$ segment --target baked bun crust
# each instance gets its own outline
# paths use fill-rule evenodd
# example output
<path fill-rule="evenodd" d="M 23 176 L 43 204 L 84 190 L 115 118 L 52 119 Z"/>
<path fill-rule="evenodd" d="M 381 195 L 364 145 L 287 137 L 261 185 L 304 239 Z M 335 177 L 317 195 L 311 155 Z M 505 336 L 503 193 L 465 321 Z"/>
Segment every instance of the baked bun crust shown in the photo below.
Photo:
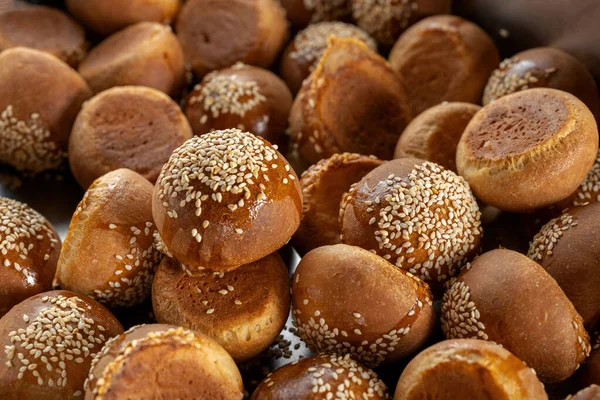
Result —
<path fill-rule="evenodd" d="M 305 27 L 310 24 L 313 25 L 322 21 L 327 21 L 346 20 L 350 19 L 351 13 L 350 0 L 280 0 L 281 4 L 285 10 L 287 18 L 294 27 L 299 28 Z"/>

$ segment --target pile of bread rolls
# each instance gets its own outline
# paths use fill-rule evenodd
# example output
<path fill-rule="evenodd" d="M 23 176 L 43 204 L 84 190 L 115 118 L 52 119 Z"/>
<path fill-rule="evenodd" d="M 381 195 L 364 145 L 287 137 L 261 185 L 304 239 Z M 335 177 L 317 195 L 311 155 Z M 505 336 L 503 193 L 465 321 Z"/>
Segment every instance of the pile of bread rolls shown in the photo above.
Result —
<path fill-rule="evenodd" d="M 501 56 L 492 35 L 473 22 L 451 14 L 451 0 L 65 0 L 64 7 L 10 2 L 0 8 L 0 160 L 2 172 L 26 181 L 66 177 L 80 187 L 79 200 L 64 236 L 42 213 L 14 198 L 0 197 L 0 369 L 0 399 L 221 399 L 225 400 L 350 399 L 600 399 L 600 161 L 598 123 L 600 99 L 597 83 L 582 61 L 558 48 L 540 47 Z M 43 200 L 48 195 L 40 188 L 32 195 Z"/>

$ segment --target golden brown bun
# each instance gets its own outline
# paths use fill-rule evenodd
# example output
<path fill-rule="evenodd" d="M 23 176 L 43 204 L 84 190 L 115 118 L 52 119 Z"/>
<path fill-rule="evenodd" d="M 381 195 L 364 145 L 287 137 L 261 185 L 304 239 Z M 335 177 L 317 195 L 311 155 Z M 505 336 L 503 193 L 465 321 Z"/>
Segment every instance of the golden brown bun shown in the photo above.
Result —
<path fill-rule="evenodd" d="M 304 83 L 294 102 L 290 117 L 290 125 L 292 137 L 302 157 L 312 163 L 342 152 L 353 152 L 365 155 L 374 155 L 382 159 L 391 159 L 395 145 L 402 131 L 412 118 L 408 110 L 408 100 L 403 82 L 383 58 L 368 48 L 362 41 L 352 38 L 341 38 L 330 36 L 328 40 L 328 46 L 319 63 L 311 75 Z"/>
<path fill-rule="evenodd" d="M 83 398 L 84 382 L 86 378 L 94 355 L 101 350 L 107 340 L 123 332 L 121 325 L 106 308 L 86 296 L 61 290 L 41 293 L 20 303 L 0 319 L 0 335 L 3 361 L 0 365 L 0 398 L 7 400 L 74 400 Z"/>
<path fill-rule="evenodd" d="M 380 400 L 389 399 L 385 383 L 379 379 L 375 372 L 355 361 L 349 355 L 343 356 L 331 354 L 320 354 L 315 356 L 303 359 L 284 366 L 276 370 L 267 377 L 253 393 L 251 400 L 300 400 L 343 399 L 367 399 Z"/>
<path fill-rule="evenodd" d="M 277 0 L 231 0 L 227 1 L 217 0 L 188 0 L 182 8 L 176 23 L 176 31 L 193 73 L 199 78 L 214 70 L 225 68 L 239 62 L 266 68 L 270 67 L 288 37 L 288 23 L 283 9 Z"/>
<path fill-rule="evenodd" d="M 323 21 L 347 20 L 350 19 L 351 13 L 350 0 L 280 0 L 281 4 L 285 10 L 287 18 L 294 27 L 299 28 L 303 28 L 310 24 L 314 24 Z"/>
<path fill-rule="evenodd" d="M 341 153 L 320 161 L 312 166 L 302 174 L 300 181 L 303 195 L 303 209 L 301 223 L 292 240 L 294 248 L 302 255 L 318 247 L 337 244 L 341 243 L 340 235 L 341 231 L 339 222 L 340 204 L 344 193 L 348 192 L 351 186 L 375 168 L 382 165 L 382 161 L 372 156 L 364 156 L 354 153 Z"/>
<path fill-rule="evenodd" d="M 458 145 L 456 159 L 458 172 L 465 178 L 478 198 L 485 203 L 506 211 L 521 212 L 548 206 L 566 198 L 577 189 L 592 166 L 598 152 L 598 129 L 592 113 L 581 101 L 571 94 L 553 89 L 540 88 L 523 91 L 502 97 L 486 106 L 475 115 L 467 127 Z"/>
<path fill-rule="evenodd" d="M 452 102 L 454 103 L 443 103 L 428 109 L 417 116 L 406 128 L 401 135 L 396 147 L 394 158 L 400 158 L 407 154 L 414 157 L 437 163 L 446 169 L 456 172 L 456 148 L 465 128 L 473 117 L 482 107 L 468 103 Z"/>
<path fill-rule="evenodd" d="M 476 254 L 479 248 L 482 232 L 480 220 L 481 216 L 477 203 L 465 181 L 451 171 L 445 170 L 436 164 L 413 158 L 403 158 L 388 162 L 370 172 L 345 195 L 342 201 L 340 215 L 343 243 L 358 246 L 374 252 L 399 267 L 414 274 L 429 284 L 436 295 L 440 292 L 444 282 L 458 273 L 460 268 Z"/>
<path fill-rule="evenodd" d="M 448 400 L 460 399 L 481 400 L 548 400 L 543 384 L 539 381 L 534 372 L 515 356 L 499 345 L 479 340 L 465 339 L 457 339 L 440 342 L 428 348 L 416 356 L 404 370 L 398 382 L 394 400 L 410 400 L 425 399 Z"/>
<path fill-rule="evenodd" d="M 153 215 L 160 237 L 159 246 L 165 254 L 172 256 L 190 268 L 224 271 L 259 260 L 280 248 L 289 240 L 299 225 L 302 207 L 301 189 L 296 174 L 276 148 L 260 137 L 235 129 L 220 131 L 215 131 L 189 140 L 175 151 L 163 169 L 156 183 L 153 198 Z"/>
<path fill-rule="evenodd" d="M 543 382 L 550 383 L 561 381 L 571 376 L 590 353 L 589 337 L 583 326 L 583 320 L 557 283 L 539 265 L 520 253 L 503 249 L 488 252 L 477 258 L 455 279 L 450 283 L 444 297 L 442 308 L 442 327 L 447 338 L 476 338 L 497 342 L 534 369 Z"/>
<path fill-rule="evenodd" d="M 181 5 L 181 0 L 129 0 L 124 2 L 117 0 L 65 0 L 66 6 L 69 12 L 85 26 L 95 32 L 101 35 L 106 36 L 128 26 L 138 22 L 147 21 L 168 24 L 174 19 Z"/>
<path fill-rule="evenodd" d="M 592 385 L 589 387 L 581 390 L 575 394 L 566 398 L 566 400 L 596 400 L 600 399 L 600 386 L 596 385 Z"/>
<path fill-rule="evenodd" d="M 416 24 L 403 34 L 396 43 L 389 57 L 392 68 L 410 84 L 406 86 L 413 114 L 417 115 L 427 109 L 445 101 L 457 101 L 479 104 L 486 84 L 490 75 L 500 60 L 498 51 L 492 39 L 478 26 L 462 18 L 448 15 L 429 17 Z"/>
<path fill-rule="evenodd" d="M 85 400 L 156 399 L 184 399 L 239 400 L 243 399 L 243 389 L 241 376 L 233 360 L 219 344 L 202 334 L 171 325 L 157 324 L 136 326 L 107 343 L 94 359 L 86 385 Z"/>
<path fill-rule="evenodd" d="M 347 355 L 371 368 L 383 363 L 390 363 L 404 358 L 413 353 L 424 344 L 432 332 L 435 317 L 430 290 L 425 283 L 411 274 L 395 267 L 380 257 L 358 247 L 340 244 L 332 246 L 324 246 L 310 252 L 303 257 L 294 274 L 292 292 L 292 313 L 298 334 L 312 351 Z"/>
<path fill-rule="evenodd" d="M 4 197 L 0 197 L 0 317 L 7 313 L 13 306 L 38 293 L 50 290 L 62 244 L 54 228 L 41 214 L 26 204 Z"/>
<path fill-rule="evenodd" d="M 195 135 L 201 135 L 214 130 L 237 128 L 241 130 L 246 130 L 279 146 L 281 152 L 285 154 L 288 142 L 288 138 L 286 134 L 287 121 L 292 103 L 292 96 L 286 85 L 278 76 L 267 70 L 239 63 L 232 67 L 213 72 L 205 76 L 201 84 L 196 85 L 193 91 L 189 94 L 185 110 L 186 115 L 189 120 Z"/>
<path fill-rule="evenodd" d="M 85 33 L 82 27 L 64 13 L 56 9 L 43 6 L 38 6 L 17 9 L 0 14 L 0 51 L 17 46 L 27 47 L 47 52 L 59 58 L 75 68 L 85 56 L 87 48 Z"/>
<path fill-rule="evenodd" d="M 98 178 L 87 191 L 78 206 L 72 218 L 63 246 L 56 273 L 55 284 L 62 288 L 85 294 L 110 307 L 127 307 L 140 303 L 149 296 L 154 272 L 161 258 L 161 254 L 153 247 L 153 235 L 155 231 L 152 221 L 151 203 L 153 187 L 148 181 L 135 172 L 125 169 L 118 169 Z"/>
<path fill-rule="evenodd" d="M 185 71 L 183 51 L 176 37 L 169 26 L 151 22 L 141 22 L 130 26 L 110 36 L 90 51 L 87 57 L 80 65 L 78 71 L 96 93 L 115 86 L 135 85 L 146 86 L 162 91 L 172 96 L 178 96 L 185 83 Z"/>
<path fill-rule="evenodd" d="M 176 148 L 192 137 L 191 127 L 177 103 L 162 92 L 151 88 L 140 86 L 126 86 L 112 88 L 100 93 L 85 103 L 76 120 L 70 138 L 68 155 L 72 173 L 80 185 L 86 190 L 93 181 L 106 173 L 121 168 L 128 168 L 140 174 L 151 182 L 155 182 L 162 167 Z"/>
<path fill-rule="evenodd" d="M 0 57 L 0 162 L 12 165 L 17 169 L 38 172 L 59 166 L 66 156 L 69 136 L 75 118 L 83 102 L 93 95 L 86 82 L 66 64 L 50 54 L 36 50 L 18 47 L 2 51 Z"/>
<path fill-rule="evenodd" d="M 183 269 L 177 261 L 166 257 L 160 264 L 153 282 L 152 296 L 153 308 L 157 321 L 185 327 L 207 335 L 223 346 L 236 362 L 244 362 L 266 350 L 275 340 L 283 328 L 288 317 L 290 300 L 288 269 L 276 251 L 269 256 L 226 273 L 216 273 L 209 271 L 202 271 L 191 274 Z"/>

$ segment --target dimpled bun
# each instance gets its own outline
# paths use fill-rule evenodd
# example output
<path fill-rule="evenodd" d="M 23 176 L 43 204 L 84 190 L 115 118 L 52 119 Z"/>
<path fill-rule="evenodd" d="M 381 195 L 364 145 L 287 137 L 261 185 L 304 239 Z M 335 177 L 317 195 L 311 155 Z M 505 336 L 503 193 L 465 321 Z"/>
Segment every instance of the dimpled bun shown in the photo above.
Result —
<path fill-rule="evenodd" d="M 175 258 L 189 268 L 225 271 L 259 260 L 280 248 L 289 240 L 299 225 L 302 207 L 301 189 L 296 174 L 276 148 L 263 139 L 237 129 L 212 132 L 189 140 L 175 151 L 163 169 L 156 183 L 153 198 L 153 216 L 160 236 L 158 242 L 159 249 L 165 254 Z"/>
<path fill-rule="evenodd" d="M 433 329 L 435 314 L 432 303 L 433 298 L 427 285 L 411 274 L 395 267 L 383 259 L 361 248 L 340 244 L 321 247 L 310 252 L 303 257 L 294 274 L 292 292 L 292 313 L 298 334 L 311 350 L 350 356 L 370 367 L 375 367 L 383 363 L 391 363 L 404 358 L 413 353 L 426 342 Z"/>
<path fill-rule="evenodd" d="M 50 54 L 36 50 L 18 47 L 2 51 L 0 55 L 0 162 L 12 165 L 15 169 L 37 172 L 58 167 L 65 159 L 70 131 L 81 106 L 92 94 L 86 82 L 66 64 Z"/>
<path fill-rule="evenodd" d="M 484 203 L 506 211 L 521 212 L 548 206 L 564 199 L 573 193 L 591 168 L 598 153 L 598 129 L 592 113 L 581 101 L 571 94 L 557 90 L 544 88 L 521 91 L 501 98 L 489 104 L 475 115 L 467 127 L 457 147 L 457 170 L 469 183 L 476 196 Z"/>
<path fill-rule="evenodd" d="M 559 286 L 539 265 L 520 253 L 504 249 L 499 249 L 485 253 L 467 266 L 459 276 L 451 282 L 444 296 L 441 314 L 442 327 L 447 338 L 468 338 L 490 340 L 500 344 L 535 370 L 542 381 L 548 383 L 558 382 L 570 377 L 590 353 L 589 337 L 583 326 L 583 320 Z"/>
<path fill-rule="evenodd" d="M 483 400 L 499 399 L 516 400 L 548 400 L 543 385 L 532 370 L 510 352 L 499 345 L 479 340 L 465 339 L 457 339 L 440 342 L 428 348 L 416 356 L 407 366 L 398 382 L 394 400 L 410 400 L 425 399 L 448 400 L 460 399 Z"/>
<path fill-rule="evenodd" d="M 298 399 L 309 400 L 332 399 L 365 399 L 380 400 L 389 399 L 385 383 L 379 379 L 375 372 L 350 358 L 349 355 L 341 356 L 333 354 L 318 354 L 318 355 L 293 362 L 276 370 L 267 377 L 254 392 L 251 400 L 283 400 Z"/>
<path fill-rule="evenodd" d="M 83 398 L 84 382 L 95 354 L 100 351 L 107 340 L 123 332 L 122 327 L 113 315 L 101 305 L 86 296 L 62 290 L 42 293 L 27 299 L 10 310 L 0 321 L 0 337 L 3 361 L 0 365 L 0 398 L 7 400 L 74 400 Z"/>
<path fill-rule="evenodd" d="M 243 385 L 239 370 L 232 359 L 219 344 L 202 334 L 171 325 L 157 324 L 136 326 L 107 342 L 101 352 L 94 358 L 86 385 L 85 400 L 156 399 L 206 399 L 239 400 L 243 399 Z"/>
<path fill-rule="evenodd" d="M 478 252 L 482 234 L 480 211 L 467 183 L 459 176 L 433 163 L 413 158 L 404 158 L 388 162 L 372 171 L 350 189 L 342 201 L 340 216 L 343 243 L 358 246 L 374 252 L 399 267 L 414 274 L 429 284 L 436 295 L 445 281 L 458 273 L 459 269 Z"/>
<path fill-rule="evenodd" d="M 310 24 L 315 24 L 322 21 L 346 20 L 350 18 L 351 13 L 350 0 L 279 0 L 286 12 L 287 18 L 294 27 L 301 28 L 305 27 Z"/>
<path fill-rule="evenodd" d="M 103 176 L 95 181 L 85 194 L 73 216 L 63 246 L 54 282 L 62 288 L 85 294 L 110 307 L 126 307 L 139 304 L 149 296 L 154 272 L 161 258 L 161 254 L 153 247 L 153 235 L 155 231 L 152 221 L 151 204 L 153 186 L 138 173 L 125 169 L 119 169 Z"/>

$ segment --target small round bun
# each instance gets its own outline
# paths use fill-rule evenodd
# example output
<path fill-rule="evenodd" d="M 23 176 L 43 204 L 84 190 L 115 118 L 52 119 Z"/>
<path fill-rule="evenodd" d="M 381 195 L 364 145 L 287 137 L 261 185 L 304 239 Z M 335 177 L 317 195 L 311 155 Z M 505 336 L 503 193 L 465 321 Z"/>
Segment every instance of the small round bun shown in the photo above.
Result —
<path fill-rule="evenodd" d="M 192 137 L 191 127 L 177 103 L 161 91 L 141 86 L 124 86 L 109 89 L 100 93 L 85 103 L 76 120 L 70 137 L 68 157 L 72 173 L 80 185 L 86 190 L 94 180 L 111 171 L 121 168 L 128 168 L 140 174 L 151 182 L 155 182 L 162 168 L 174 150 Z"/>
<path fill-rule="evenodd" d="M 0 267 L 0 280 L 2 287 L 0 294 L 0 317 L 7 313 L 13 306 L 38 293 L 50 290 L 61 248 L 61 243 L 58 235 L 53 226 L 39 213 L 26 204 L 4 197 L 0 197 Z"/>
<path fill-rule="evenodd" d="M 404 370 L 398 382 L 394 400 L 434 399 L 439 400 L 472 399 L 548 400 L 543 384 L 536 377 L 534 371 L 503 347 L 493 343 L 470 339 L 458 339 L 440 342 L 428 348 L 416 356 Z"/>
<path fill-rule="evenodd" d="M 458 172 L 465 178 L 478 198 L 487 204 L 506 211 L 523 212 L 545 207 L 565 199 L 575 191 L 591 168 L 598 153 L 598 128 L 593 115 L 583 103 L 571 94 L 553 89 L 540 88 L 518 92 L 501 98 L 489 104 L 475 115 L 467 127 L 458 145 L 456 158 Z"/>
<path fill-rule="evenodd" d="M 158 322 L 181 326 L 207 335 L 223 346 L 236 362 L 244 362 L 266 350 L 275 340 L 283 328 L 288 317 L 290 300 L 288 269 L 277 252 L 276 252 L 260 260 L 246 265 L 226 273 L 216 273 L 209 271 L 202 271 L 191 274 L 187 273 L 176 260 L 165 257 L 158 269 L 154 279 L 152 293 L 153 309 Z"/>
<path fill-rule="evenodd" d="M 575 394 L 566 398 L 566 400 L 596 400 L 600 398 L 600 386 L 596 385 L 591 385 L 591 386 L 581 390 Z"/>
<path fill-rule="evenodd" d="M 385 383 L 379 379 L 375 372 L 352 359 L 349 355 L 341 356 L 333 354 L 318 354 L 318 355 L 293 362 L 274 371 L 261 383 L 252 396 L 250 400 L 288 400 L 292 398 L 307 400 L 332 399 L 363 399 L 382 400 L 389 399 Z"/>
<path fill-rule="evenodd" d="M 141 22 L 124 29 L 107 38 L 89 52 L 88 56 L 80 65 L 78 71 L 96 93 L 115 86 L 136 85 L 151 87 L 164 92 L 172 96 L 178 96 L 185 83 L 185 71 L 184 58 L 181 46 L 169 26 L 151 22 Z"/>
<path fill-rule="evenodd" d="M 36 173 L 58 167 L 66 157 L 69 136 L 74 120 L 84 101 L 91 97 L 92 93 L 84 80 L 64 62 L 49 54 L 36 50 L 19 47 L 1 51 L 0 56 L 0 162 L 9 164 L 19 170 L 24 170 Z"/>
<path fill-rule="evenodd" d="M 346 354 L 370 367 L 375 367 L 383 363 L 391 363 L 411 355 L 425 343 L 433 329 L 435 314 L 432 303 L 433 298 L 427 285 L 411 274 L 395 267 L 383 259 L 366 250 L 357 247 L 340 244 L 332 246 L 324 246 L 310 252 L 303 257 L 294 274 L 292 290 L 292 313 L 298 334 L 311 350 L 319 352 Z"/>
<path fill-rule="evenodd" d="M 83 398 L 84 382 L 95 354 L 100 351 L 107 340 L 123 332 L 121 325 L 106 308 L 86 296 L 61 290 L 42 293 L 27 299 L 16 306 L 0 319 L 0 345 L 3 350 L 0 368 L 0 398 L 7 400 L 74 400 Z"/>
<path fill-rule="evenodd" d="M 406 128 L 401 135 L 395 150 L 394 158 L 400 158 L 407 155 L 436 163 L 448 170 L 456 172 L 456 148 L 466 127 L 475 114 L 480 110 L 480 106 L 468 103 L 455 102 L 453 103 L 443 103 L 428 109 L 417 116 Z"/>
<path fill-rule="evenodd" d="M 408 82 L 407 90 L 413 115 L 417 115 L 427 109 L 445 101 L 464 102 L 479 104 L 486 84 L 490 75 L 501 59 L 493 41 L 484 30 L 471 22 L 460 17 L 448 15 L 441 15 L 427 18 L 413 26 L 401 36 L 390 53 L 389 59 L 393 69 Z"/>
<path fill-rule="evenodd" d="M 584 328 L 583 320 L 555 280 L 536 263 L 519 253 L 503 248 L 485 253 L 463 269 L 462 273 L 448 285 L 448 289 L 444 295 L 441 313 L 442 327 L 447 339 L 468 338 L 490 340 L 500 344 L 535 370 L 542 381 L 546 383 L 560 382 L 571 376 L 590 353 L 589 337 Z"/>
<path fill-rule="evenodd" d="M 54 8 L 41 6 L 14 9 L 0 14 L 0 51 L 19 46 L 31 48 L 50 53 L 73 67 L 77 66 L 85 56 L 87 48 L 85 33 L 82 27 L 66 14 Z"/>
<path fill-rule="evenodd" d="M 302 207 L 301 189 L 297 176 L 283 156 L 264 139 L 236 129 L 211 132 L 189 140 L 175 151 L 163 169 L 156 183 L 153 198 L 153 216 L 160 236 L 159 247 L 165 254 L 175 258 L 189 268 L 225 271 L 259 260 L 280 248 L 289 240 L 299 225 Z"/>
<path fill-rule="evenodd" d="M 94 358 L 86 385 L 85 400 L 152 399 L 209 399 L 240 400 L 244 398 L 242 379 L 239 371 L 233 360 L 219 344 L 202 334 L 171 325 L 157 324 L 137 326 L 107 342 L 101 352 Z"/>
<path fill-rule="evenodd" d="M 195 135 L 201 135 L 216 130 L 234 128 L 249 131 L 256 135 L 264 138 L 271 143 L 278 145 L 284 154 L 287 146 L 288 138 L 286 134 L 287 122 L 293 100 L 290 92 L 286 85 L 278 76 L 267 70 L 239 63 L 232 67 L 218 71 L 214 71 L 204 77 L 203 81 L 194 87 L 193 91 L 189 94 L 185 109 L 186 116 L 189 120 Z"/>
<path fill-rule="evenodd" d="M 153 247 L 153 235 L 155 231 L 152 221 L 151 201 L 153 188 L 149 182 L 137 173 L 126 169 L 118 169 L 97 179 L 87 191 L 72 218 L 63 246 L 56 273 L 55 284 L 62 288 L 85 294 L 110 307 L 128 307 L 141 303 L 149 296 L 154 272 L 161 258 L 161 254 Z"/>
<path fill-rule="evenodd" d="M 220 0 L 188 0 L 183 6 L 176 23 L 176 31 L 193 73 L 200 79 L 212 71 L 231 66 L 239 62 L 266 68 L 271 66 L 288 38 L 288 23 L 285 17 L 285 13 L 278 0 L 231 0 L 224 2 Z"/>
<path fill-rule="evenodd" d="M 436 164 L 413 158 L 403 158 L 388 162 L 375 169 L 354 185 L 342 201 L 340 215 L 343 243 L 358 246 L 374 252 L 404 270 L 408 271 L 428 283 L 435 294 L 439 293 L 443 284 L 478 252 L 482 234 L 480 211 L 467 183 L 453 172 L 446 170 Z"/>
<path fill-rule="evenodd" d="M 323 21 L 350 20 L 351 13 L 350 0 L 279 0 L 286 12 L 286 16 L 292 25 L 297 28 L 303 28 L 310 24 L 315 24 Z"/>

